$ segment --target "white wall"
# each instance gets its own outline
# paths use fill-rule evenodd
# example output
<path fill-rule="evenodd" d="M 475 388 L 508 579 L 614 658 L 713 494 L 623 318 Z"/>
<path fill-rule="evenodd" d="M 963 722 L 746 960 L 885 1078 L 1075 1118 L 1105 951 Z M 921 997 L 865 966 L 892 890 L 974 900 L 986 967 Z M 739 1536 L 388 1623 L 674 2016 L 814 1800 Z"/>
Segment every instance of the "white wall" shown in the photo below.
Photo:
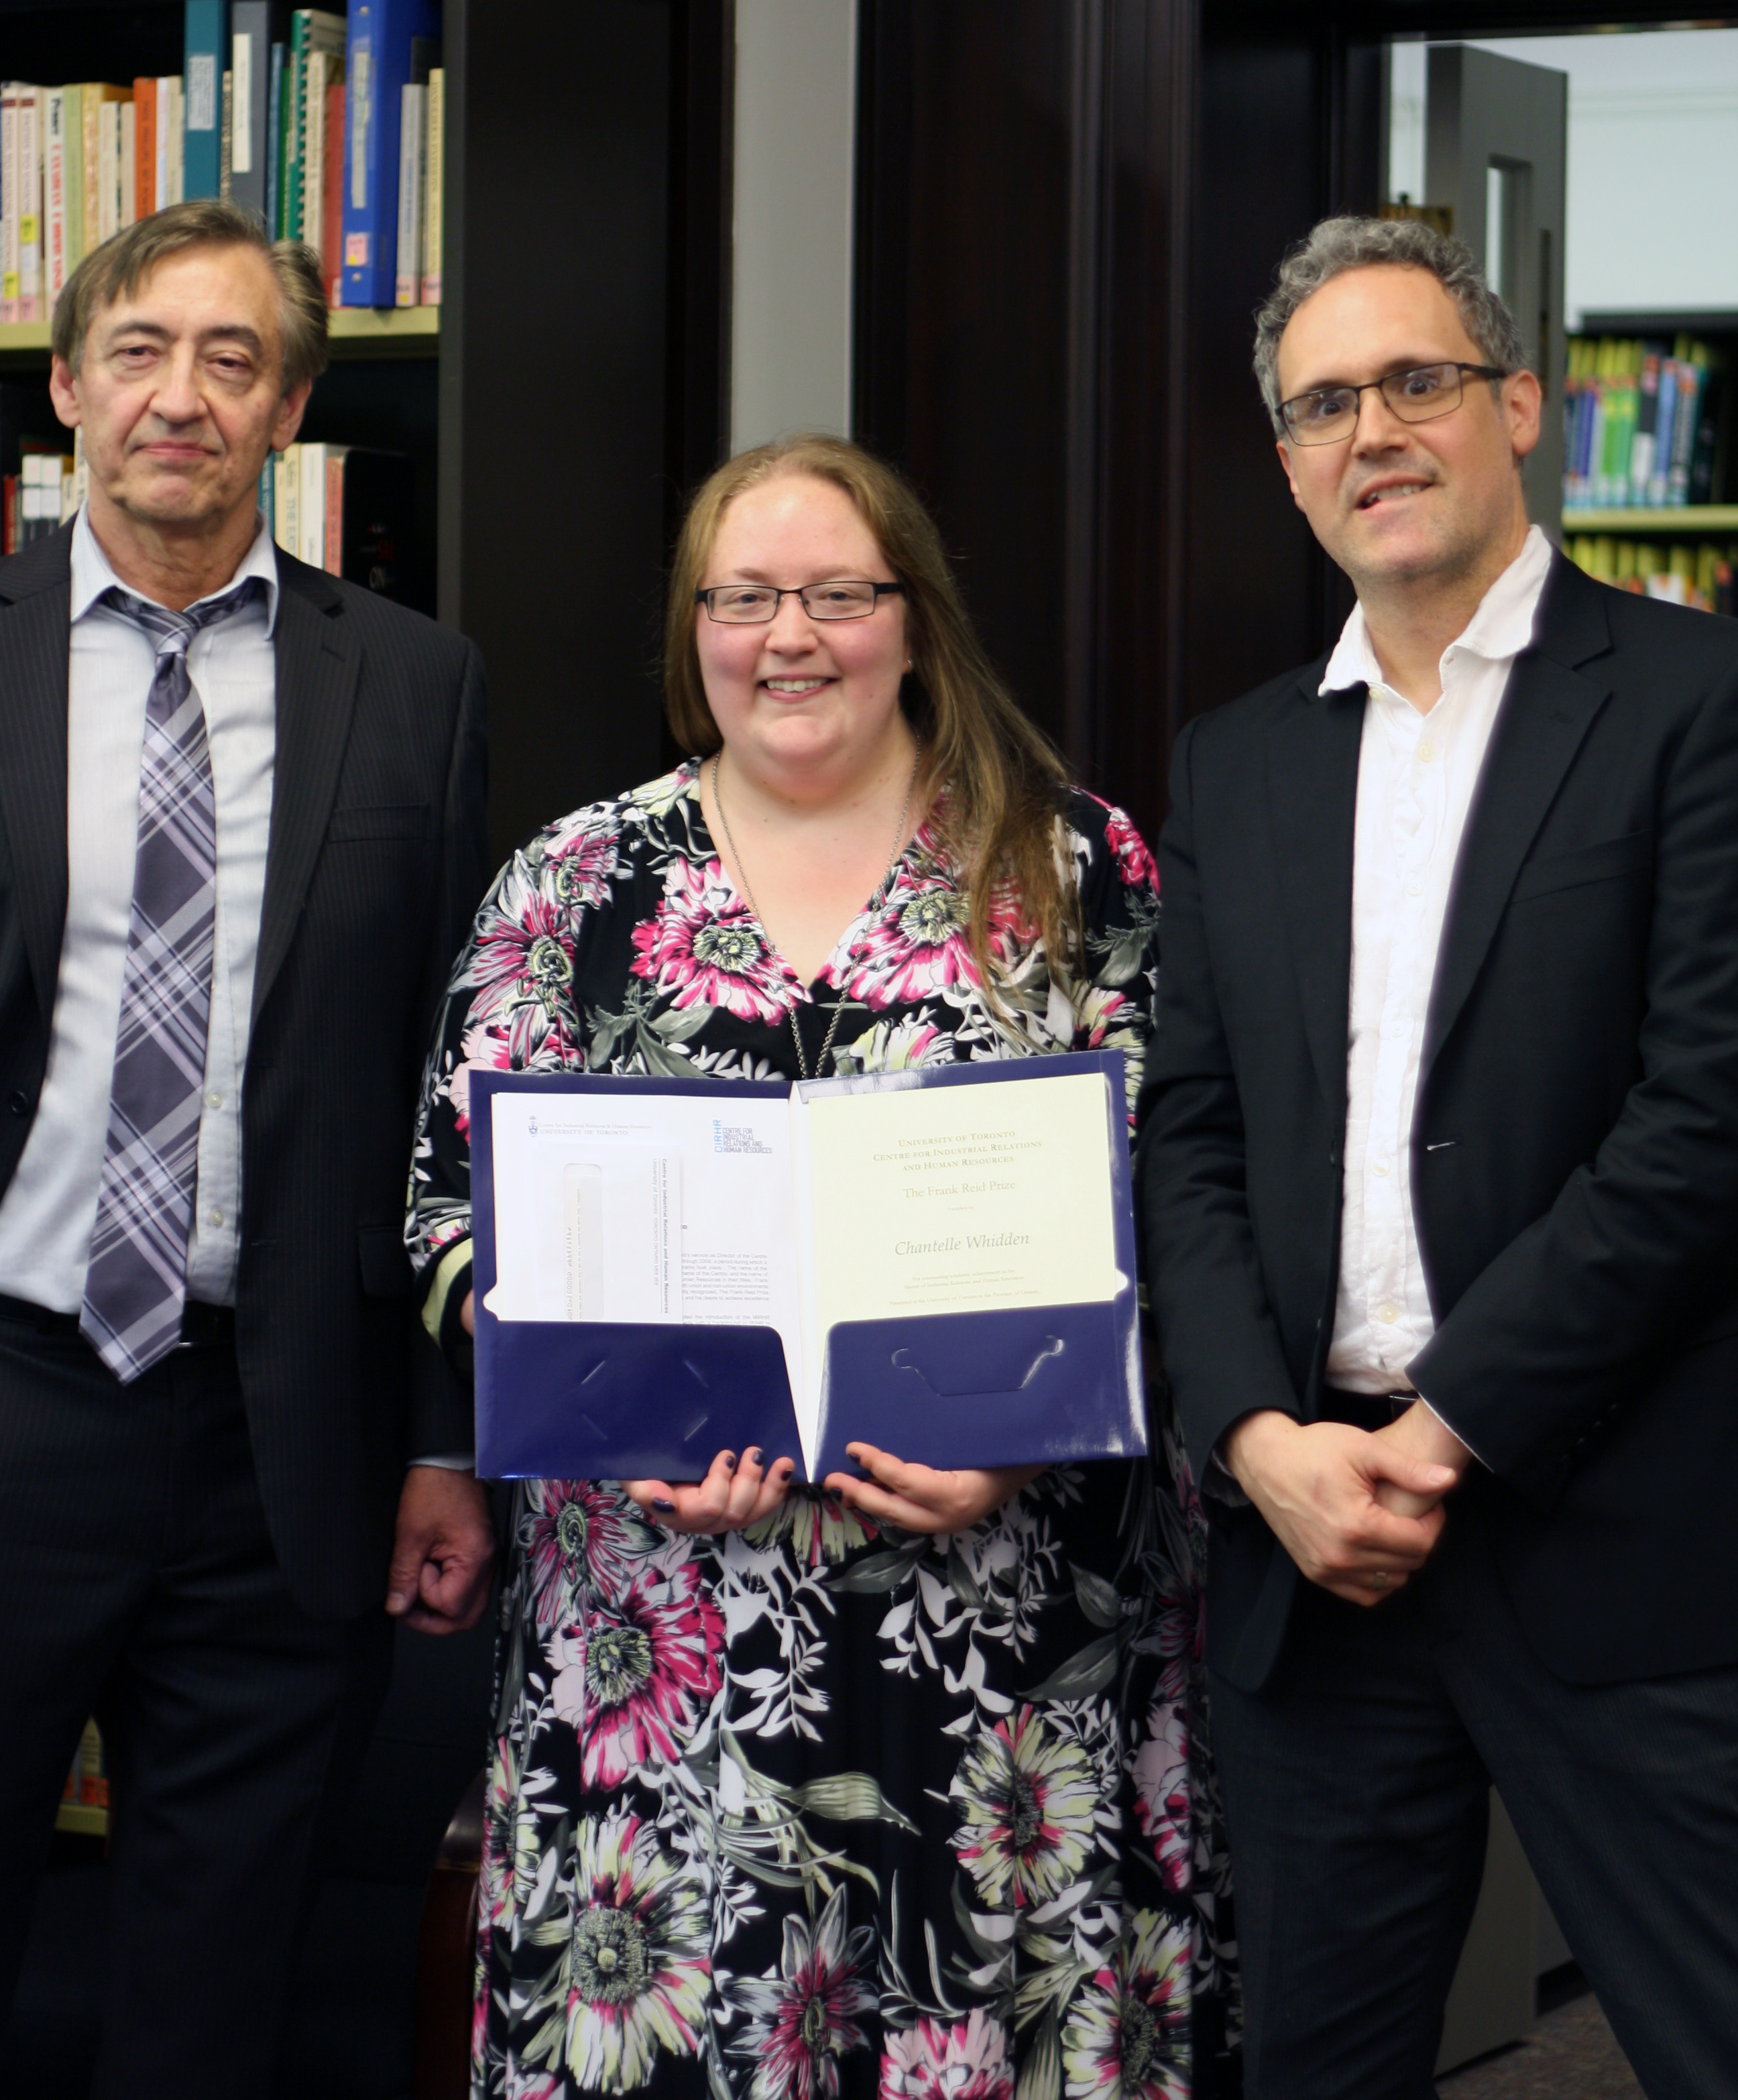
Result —
<path fill-rule="evenodd" d="M 1738 29 L 1624 32 L 1476 41 L 1485 50 L 1569 74 L 1565 304 L 1571 329 L 1585 311 L 1738 310 Z M 1423 199 L 1424 46 L 1393 46 L 1391 76 L 1390 195 Z"/>
<path fill-rule="evenodd" d="M 857 22 L 856 0 L 737 0 L 730 448 L 733 452 L 796 429 L 820 429 L 849 434 L 850 364 Z"/>

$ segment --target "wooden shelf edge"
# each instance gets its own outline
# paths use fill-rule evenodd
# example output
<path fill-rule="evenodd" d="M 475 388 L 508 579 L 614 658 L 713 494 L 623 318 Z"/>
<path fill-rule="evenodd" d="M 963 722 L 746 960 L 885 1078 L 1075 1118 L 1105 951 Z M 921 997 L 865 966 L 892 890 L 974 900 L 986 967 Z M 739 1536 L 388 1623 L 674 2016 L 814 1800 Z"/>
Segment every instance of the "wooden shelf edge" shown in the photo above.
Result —
<path fill-rule="evenodd" d="M 1562 529 L 1566 532 L 1683 532 L 1738 530 L 1738 504 L 1626 510 L 1610 509 L 1565 509 L 1562 515 Z"/>
<path fill-rule="evenodd" d="M 382 355 L 439 355 L 441 309 L 436 306 L 398 309 L 337 309 L 329 315 L 329 341 L 333 357 Z M 0 357 L 46 360 L 51 347 L 51 323 L 44 322 L 0 324 Z"/>

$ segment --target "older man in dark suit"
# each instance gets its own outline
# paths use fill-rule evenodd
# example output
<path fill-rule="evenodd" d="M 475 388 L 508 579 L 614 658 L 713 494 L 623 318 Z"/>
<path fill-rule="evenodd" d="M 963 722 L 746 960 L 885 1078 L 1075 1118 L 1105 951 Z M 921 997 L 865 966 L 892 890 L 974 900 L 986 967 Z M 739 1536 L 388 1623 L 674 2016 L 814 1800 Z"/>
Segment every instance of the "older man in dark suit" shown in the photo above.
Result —
<path fill-rule="evenodd" d="M 1425 2100 L 1447 1990 L 1479 1887 L 1489 1782 L 1498 1785 L 1551 1905 L 1650 2093 L 1738 2092 L 1738 629 L 1593 584 L 1528 525 L 1519 470 L 1545 411 L 1512 322 L 1461 246 L 1414 223 L 1327 221 L 1286 263 L 1259 324 L 1257 366 L 1296 502 L 1359 596 L 1330 655 L 1189 726 L 1178 742 L 1162 866 L 1166 914 L 1160 1038 L 1143 1107 L 1142 1194 L 1162 1349 L 1211 1520 L 1208 1647 L 1248 1995 L 1251 2100 Z"/>
<path fill-rule="evenodd" d="M 81 266 L 56 311 L 51 390 L 61 419 L 81 431 L 90 494 L 74 524 L 0 568 L 0 2005 L 9 1996 L 61 1780 L 86 1714 L 101 1724 L 115 1776 L 112 1942 L 96 2090 L 107 2097 L 254 2095 L 270 2088 L 320 1815 L 364 1739 L 389 1670 L 390 1610 L 432 1631 L 474 1622 L 493 1551 L 482 1492 L 465 1471 L 470 1410 L 417 1327 L 399 1224 L 426 1022 L 483 876 L 483 677 L 474 649 L 426 620 L 282 554 L 255 507 L 262 463 L 293 439 L 326 346 L 318 267 L 221 204 L 174 206 L 115 238 Z"/>

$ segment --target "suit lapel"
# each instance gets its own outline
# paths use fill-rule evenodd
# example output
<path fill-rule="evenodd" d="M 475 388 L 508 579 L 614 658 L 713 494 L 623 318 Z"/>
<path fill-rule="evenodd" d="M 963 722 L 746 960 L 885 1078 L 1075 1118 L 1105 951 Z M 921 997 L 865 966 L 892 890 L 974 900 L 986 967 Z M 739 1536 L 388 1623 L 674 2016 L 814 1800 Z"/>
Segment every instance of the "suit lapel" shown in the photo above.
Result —
<path fill-rule="evenodd" d="M 42 1014 L 52 1012 L 68 902 L 68 732 L 70 587 L 64 535 L 59 547 L 59 580 L 0 607 L 0 717 L 4 725 L 5 757 L 0 766 L 0 823 L 11 849 L 25 950 Z"/>
<path fill-rule="evenodd" d="M 1362 686 L 1317 697 L 1318 664 L 1301 678 L 1291 711 L 1277 723 L 1269 739 L 1267 788 L 1285 920 L 1311 1053 L 1325 1097 L 1337 1114 L 1345 1103 L 1356 787 L 1365 695 Z"/>
<path fill-rule="evenodd" d="M 1596 586 L 1558 554 L 1541 602 L 1537 642 L 1515 660 L 1462 842 L 1440 945 L 1425 1032 L 1420 1088 L 1465 1006 L 1497 932 L 1518 872 L 1590 726 L 1608 695 L 1609 685 L 1575 667 L 1609 647 L 1609 630 Z"/>
<path fill-rule="evenodd" d="M 280 585 L 276 640 L 276 749 L 266 880 L 252 1008 L 256 1021 L 287 954 L 329 822 L 348 738 L 360 666 L 360 652 L 342 615 L 342 600 L 321 576 L 279 554 Z"/>

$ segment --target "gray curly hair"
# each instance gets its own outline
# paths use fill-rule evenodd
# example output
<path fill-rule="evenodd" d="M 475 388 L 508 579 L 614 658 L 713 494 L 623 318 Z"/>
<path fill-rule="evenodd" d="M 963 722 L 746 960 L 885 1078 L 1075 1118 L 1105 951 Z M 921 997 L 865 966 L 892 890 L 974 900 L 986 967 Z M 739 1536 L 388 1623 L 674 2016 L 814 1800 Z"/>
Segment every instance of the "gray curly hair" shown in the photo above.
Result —
<path fill-rule="evenodd" d="M 1276 435 L 1284 435 L 1277 367 L 1280 340 L 1292 315 L 1308 298 L 1337 276 L 1357 268 L 1387 265 L 1422 269 L 1436 276 L 1454 302 L 1463 326 L 1485 364 L 1506 374 L 1527 368 L 1528 361 L 1520 329 L 1503 301 L 1490 289 L 1471 250 L 1465 244 L 1416 219 L 1387 219 L 1346 215 L 1324 219 L 1284 258 L 1271 294 L 1257 311 L 1253 368 Z"/>

